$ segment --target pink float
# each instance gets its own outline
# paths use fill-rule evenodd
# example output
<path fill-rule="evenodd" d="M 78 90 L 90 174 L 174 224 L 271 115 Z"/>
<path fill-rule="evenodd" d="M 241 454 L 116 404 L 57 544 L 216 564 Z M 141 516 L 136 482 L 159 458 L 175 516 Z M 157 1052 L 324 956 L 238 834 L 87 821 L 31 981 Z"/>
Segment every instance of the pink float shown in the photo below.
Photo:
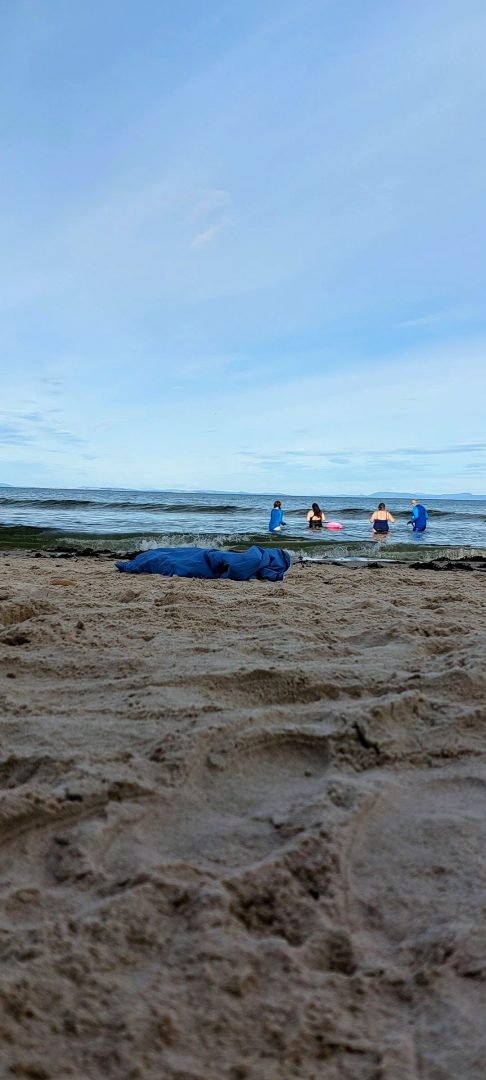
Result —
<path fill-rule="evenodd" d="M 330 521 L 326 523 L 326 528 L 330 530 L 336 531 L 340 530 L 344 527 L 341 523 L 333 521 Z"/>

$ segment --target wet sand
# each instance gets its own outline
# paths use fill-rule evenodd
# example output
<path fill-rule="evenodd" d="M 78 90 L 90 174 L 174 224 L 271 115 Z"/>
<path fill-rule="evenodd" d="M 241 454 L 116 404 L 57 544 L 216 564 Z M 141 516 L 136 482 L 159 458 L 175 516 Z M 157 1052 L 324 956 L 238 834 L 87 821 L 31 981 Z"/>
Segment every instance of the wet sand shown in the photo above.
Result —
<path fill-rule="evenodd" d="M 119 576 L 109 562 L 2 557 L 0 561 L 0 957 L 0 1076 L 48 1080 L 139 1080 L 481 1080 L 486 1058 L 486 944 L 485 573 L 421 572 L 402 566 L 295 566 L 282 585 Z"/>

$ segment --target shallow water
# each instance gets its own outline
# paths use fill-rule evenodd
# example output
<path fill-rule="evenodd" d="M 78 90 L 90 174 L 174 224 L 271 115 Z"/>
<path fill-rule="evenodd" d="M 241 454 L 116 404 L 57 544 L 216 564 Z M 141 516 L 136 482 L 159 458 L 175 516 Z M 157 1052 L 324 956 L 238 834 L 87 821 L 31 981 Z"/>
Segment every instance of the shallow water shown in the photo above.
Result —
<path fill-rule="evenodd" d="M 52 489 L 0 488 L 0 550 L 24 549 L 95 548 L 121 552 L 163 546 L 187 545 L 242 548 L 254 543 L 288 548 L 295 555 L 348 558 L 364 557 L 417 560 L 441 556 L 452 558 L 482 554 L 486 548 L 486 499 L 465 500 L 439 499 L 428 500 L 429 524 L 425 534 L 414 536 L 408 522 L 410 515 L 410 500 L 388 500 L 387 505 L 397 520 L 385 540 L 373 540 L 368 519 L 378 500 L 361 497 L 317 497 L 329 520 L 341 521 L 343 529 L 339 532 L 310 533 L 305 516 L 311 501 L 301 496 L 281 496 L 287 527 L 280 535 L 271 537 L 268 532 L 268 519 L 275 495 L 239 493 L 160 492 L 107 489 Z"/>

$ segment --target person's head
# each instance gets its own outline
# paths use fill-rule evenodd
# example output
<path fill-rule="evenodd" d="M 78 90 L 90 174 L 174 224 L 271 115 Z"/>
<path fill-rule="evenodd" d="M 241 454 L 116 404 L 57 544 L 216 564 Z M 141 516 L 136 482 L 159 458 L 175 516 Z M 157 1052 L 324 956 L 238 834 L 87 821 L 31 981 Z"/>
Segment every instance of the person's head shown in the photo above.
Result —
<path fill-rule="evenodd" d="M 412 506 L 414 506 L 418 504 L 418 500 L 416 499 L 412 499 L 411 502 L 412 502 Z"/>
<path fill-rule="evenodd" d="M 314 516 L 318 517 L 321 516 L 322 512 L 319 505 L 315 502 L 313 502 L 312 505 L 312 509 Z"/>
<path fill-rule="evenodd" d="M 281 502 L 280 500 L 276 500 L 274 503 L 274 508 L 281 508 Z"/>
<path fill-rule="evenodd" d="M 382 511 L 386 509 L 386 506 L 384 502 L 380 502 L 378 505 L 378 510 Z"/>

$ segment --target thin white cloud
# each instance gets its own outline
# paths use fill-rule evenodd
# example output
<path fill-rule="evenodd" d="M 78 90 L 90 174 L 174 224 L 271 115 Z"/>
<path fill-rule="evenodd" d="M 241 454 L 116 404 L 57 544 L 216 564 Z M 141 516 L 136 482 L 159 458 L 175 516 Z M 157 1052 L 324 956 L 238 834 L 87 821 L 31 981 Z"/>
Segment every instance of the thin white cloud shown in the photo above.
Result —
<path fill-rule="evenodd" d="M 222 231 L 230 225 L 230 217 L 225 217 L 220 221 L 214 223 L 204 230 L 196 235 L 191 244 L 192 248 L 200 248 L 206 246 Z"/>
<path fill-rule="evenodd" d="M 240 451 L 239 456 L 266 467 L 281 465 L 313 467 L 317 465 L 323 467 L 330 463 L 348 466 L 358 463 L 365 465 L 379 464 L 388 459 L 398 466 L 402 459 L 411 460 L 419 459 L 421 465 L 426 459 L 445 456 L 453 458 L 457 455 L 486 455 L 486 442 L 467 444 L 453 444 L 445 446 L 421 447 L 412 446 L 399 448 L 390 447 L 377 449 L 371 449 L 364 446 L 360 449 L 350 450 L 338 448 L 335 452 L 285 449 L 265 454 L 252 451 Z"/>
<path fill-rule="evenodd" d="M 97 423 L 93 427 L 93 431 L 100 431 L 110 427 L 125 422 L 123 417 L 114 416 L 106 419 Z"/>
<path fill-rule="evenodd" d="M 430 313 L 416 318 L 403 321 L 398 324 L 398 328 L 403 328 L 426 327 L 460 320 L 472 317 L 479 313 L 479 309 L 463 306 L 465 307 L 454 307 Z"/>
<path fill-rule="evenodd" d="M 190 208 L 188 215 L 189 219 L 194 222 L 207 217 L 212 216 L 225 209 L 231 205 L 231 198 L 228 192 L 223 189 L 213 189 L 203 193 Z"/>

